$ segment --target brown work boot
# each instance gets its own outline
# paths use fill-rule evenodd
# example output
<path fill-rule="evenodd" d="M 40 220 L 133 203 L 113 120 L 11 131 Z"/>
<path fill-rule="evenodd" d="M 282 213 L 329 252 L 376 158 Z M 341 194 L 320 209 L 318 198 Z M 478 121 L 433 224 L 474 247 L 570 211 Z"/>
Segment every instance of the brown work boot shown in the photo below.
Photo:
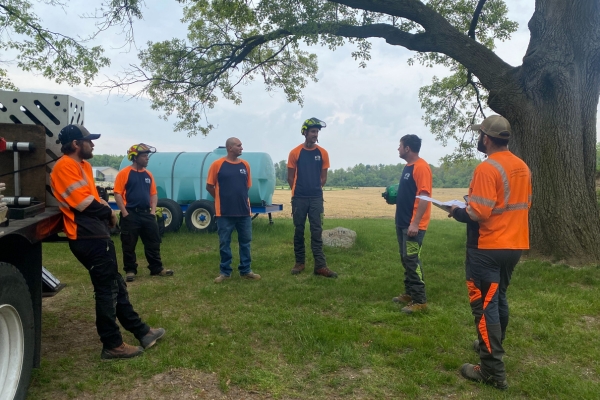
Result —
<path fill-rule="evenodd" d="M 127 272 L 126 275 L 126 282 L 133 282 L 135 280 L 136 274 L 133 272 Z"/>
<path fill-rule="evenodd" d="M 294 267 L 292 268 L 291 273 L 292 275 L 296 275 L 302 272 L 305 268 L 305 264 L 303 263 L 295 263 Z"/>
<path fill-rule="evenodd" d="M 337 278 L 338 275 L 337 274 L 326 267 L 322 267 L 318 269 L 315 269 L 314 271 L 314 275 L 325 276 L 323 277 L 333 278 Z"/>
<path fill-rule="evenodd" d="M 165 333 L 165 329 L 161 328 L 151 328 L 149 332 L 143 337 L 140 339 L 140 343 L 144 349 L 147 349 L 153 346 L 157 341 L 163 337 Z"/>
<path fill-rule="evenodd" d="M 150 274 L 153 276 L 157 276 L 161 277 L 172 276 L 174 275 L 174 272 L 172 270 L 166 269 L 163 268 L 160 272 L 155 274 Z"/>
<path fill-rule="evenodd" d="M 401 309 L 402 312 L 407 314 L 411 314 L 415 312 L 419 312 L 424 311 L 428 308 L 426 303 L 417 303 L 413 301 L 410 301 L 406 306 Z"/>
<path fill-rule="evenodd" d="M 486 378 L 481 370 L 479 363 L 478 365 L 475 365 L 467 363 L 462 365 L 460 372 L 463 377 L 470 380 L 486 384 L 501 390 L 505 390 L 508 389 L 508 384 L 506 380 L 498 380 L 490 376 Z"/>
<path fill-rule="evenodd" d="M 253 272 L 249 272 L 248 274 L 241 275 L 242 280 L 243 279 L 252 280 L 260 280 L 261 278 L 261 276 L 260 275 Z"/>
<path fill-rule="evenodd" d="M 395 297 L 391 300 L 396 303 L 408 303 L 412 301 L 412 297 L 410 295 L 406 294 L 401 294 L 397 297 Z"/>
<path fill-rule="evenodd" d="M 214 283 L 221 283 L 226 280 L 231 278 L 232 277 L 228 276 L 220 274 L 217 278 L 214 279 Z"/>
<path fill-rule="evenodd" d="M 107 360 L 112 359 L 119 359 L 132 358 L 143 354 L 144 350 L 142 347 L 129 345 L 123 342 L 120 346 L 113 349 L 103 349 L 101 353 L 101 359 Z"/>

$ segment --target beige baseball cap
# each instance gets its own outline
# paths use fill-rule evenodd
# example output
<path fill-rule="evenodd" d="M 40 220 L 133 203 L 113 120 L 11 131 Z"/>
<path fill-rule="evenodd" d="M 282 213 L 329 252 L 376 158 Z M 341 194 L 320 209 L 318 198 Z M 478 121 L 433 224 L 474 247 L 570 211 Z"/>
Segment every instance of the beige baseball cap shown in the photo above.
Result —
<path fill-rule="evenodd" d="M 509 139 L 511 135 L 511 129 L 509 121 L 503 117 L 499 115 L 493 115 L 484 119 L 482 123 L 480 124 L 471 125 L 471 129 L 474 131 L 478 131 L 480 130 L 484 133 L 489 136 L 498 138 L 503 139 Z"/>

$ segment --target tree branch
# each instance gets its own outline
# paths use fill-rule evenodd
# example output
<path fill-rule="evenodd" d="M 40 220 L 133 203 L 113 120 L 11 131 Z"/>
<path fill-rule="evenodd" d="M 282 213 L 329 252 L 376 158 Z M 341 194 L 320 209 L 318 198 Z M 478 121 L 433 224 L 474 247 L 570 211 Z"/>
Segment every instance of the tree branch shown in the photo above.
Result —
<path fill-rule="evenodd" d="M 474 40 L 476 40 L 475 30 L 478 23 L 479 17 L 484 6 L 487 0 L 479 0 L 478 4 L 476 7 L 470 26 L 468 33 L 468 36 Z"/>

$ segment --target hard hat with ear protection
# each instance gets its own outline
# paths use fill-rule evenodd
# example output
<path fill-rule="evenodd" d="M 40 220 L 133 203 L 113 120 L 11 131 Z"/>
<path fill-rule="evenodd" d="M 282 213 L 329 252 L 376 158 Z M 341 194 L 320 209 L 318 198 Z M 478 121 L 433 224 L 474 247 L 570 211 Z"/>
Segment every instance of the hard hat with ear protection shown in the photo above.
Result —
<path fill-rule="evenodd" d="M 320 129 L 326 127 L 326 122 L 322 121 L 317 118 L 313 117 L 306 120 L 304 122 L 301 129 L 301 133 L 304 135 L 305 131 L 306 131 L 311 128 L 316 127 Z"/>
<path fill-rule="evenodd" d="M 127 156 L 128 160 L 132 161 L 134 157 L 138 156 L 140 154 L 147 153 L 151 154 L 156 153 L 156 148 L 143 143 L 139 143 L 139 144 L 132 145 L 128 150 L 127 152 Z"/>

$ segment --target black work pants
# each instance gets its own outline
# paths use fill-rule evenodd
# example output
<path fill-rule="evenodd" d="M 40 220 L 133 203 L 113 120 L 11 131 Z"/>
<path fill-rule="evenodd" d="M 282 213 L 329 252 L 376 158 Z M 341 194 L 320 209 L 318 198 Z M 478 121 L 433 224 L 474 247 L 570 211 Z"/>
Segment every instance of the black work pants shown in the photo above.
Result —
<path fill-rule="evenodd" d="M 502 345 L 509 320 L 509 310 L 506 294 L 513 271 L 522 254 L 522 250 L 486 250 L 467 248 L 467 252 L 465 265 L 466 269 L 466 280 L 471 306 L 480 346 L 480 361 L 481 369 L 485 377 L 492 377 L 500 381 L 506 379 L 505 368 L 503 361 L 504 350 Z"/>
<path fill-rule="evenodd" d="M 88 271 L 94 288 L 96 308 L 96 325 L 98 333 L 105 349 L 112 349 L 120 346 L 123 342 L 122 337 L 116 319 L 139 340 L 149 332 L 150 327 L 143 322 L 130 303 L 125 283 L 121 275 L 119 274 L 114 243 L 109 239 L 84 239 L 82 240 L 69 240 L 69 246 L 73 254 Z"/>
<path fill-rule="evenodd" d="M 123 256 L 124 271 L 127 273 L 132 272 L 137 275 L 137 262 L 135 249 L 138 241 L 138 237 L 142 239 L 146 259 L 148 263 L 148 268 L 151 274 L 157 274 L 161 272 L 163 268 L 160 252 L 160 248 L 161 240 L 156 216 L 147 211 L 137 212 L 133 210 L 128 210 L 129 213 L 127 217 L 122 217 L 120 221 Z"/>
<path fill-rule="evenodd" d="M 308 216 L 310 228 L 311 242 L 311 248 L 314 259 L 314 269 L 316 270 L 326 266 L 326 260 L 323 252 L 322 231 L 322 223 L 321 219 L 324 209 L 322 197 L 292 197 L 292 206 L 293 222 L 295 227 L 294 244 L 295 259 L 296 263 L 305 263 L 305 241 L 304 236 L 306 220 Z"/>

